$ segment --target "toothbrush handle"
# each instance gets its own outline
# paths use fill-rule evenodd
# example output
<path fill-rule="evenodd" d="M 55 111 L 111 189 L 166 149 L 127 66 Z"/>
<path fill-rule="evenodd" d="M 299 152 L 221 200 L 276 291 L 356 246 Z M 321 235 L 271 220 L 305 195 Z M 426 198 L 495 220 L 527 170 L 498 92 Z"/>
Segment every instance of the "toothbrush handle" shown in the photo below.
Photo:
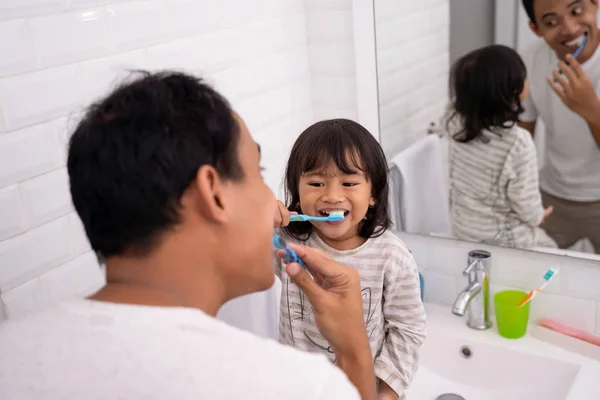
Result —
<path fill-rule="evenodd" d="M 296 215 L 292 215 L 290 218 L 290 222 L 298 222 L 317 221 L 327 221 L 327 217 L 315 217 L 307 215 L 302 214 L 298 214 Z"/>
<path fill-rule="evenodd" d="M 531 301 L 537 294 L 540 290 L 538 287 L 530 292 L 529 293 L 518 305 L 518 307 L 520 307 Z"/>

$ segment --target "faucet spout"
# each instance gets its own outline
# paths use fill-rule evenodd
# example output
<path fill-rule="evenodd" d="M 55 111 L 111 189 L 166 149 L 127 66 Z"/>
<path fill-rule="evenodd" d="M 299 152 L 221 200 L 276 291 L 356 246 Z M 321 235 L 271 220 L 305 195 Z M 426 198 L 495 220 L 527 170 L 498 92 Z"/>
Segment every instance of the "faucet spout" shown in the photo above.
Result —
<path fill-rule="evenodd" d="M 454 303 L 452 309 L 452 313 L 458 316 L 463 317 L 471 301 L 481 292 L 482 288 L 481 283 L 477 282 L 472 282 L 459 294 Z"/>
<path fill-rule="evenodd" d="M 467 267 L 462 274 L 468 277 L 468 285 L 460 293 L 457 297 L 452 307 L 452 313 L 461 317 L 466 314 L 467 324 L 471 329 L 482 330 L 490 328 L 491 324 L 489 312 L 489 281 L 491 261 L 491 253 L 481 250 L 469 251 Z"/>

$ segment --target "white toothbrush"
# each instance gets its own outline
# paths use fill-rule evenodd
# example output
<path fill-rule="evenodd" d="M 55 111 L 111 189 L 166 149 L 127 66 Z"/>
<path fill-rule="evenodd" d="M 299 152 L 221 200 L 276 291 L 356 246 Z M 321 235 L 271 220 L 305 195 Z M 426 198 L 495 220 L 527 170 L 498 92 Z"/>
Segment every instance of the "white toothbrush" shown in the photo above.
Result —
<path fill-rule="evenodd" d="M 518 308 L 522 306 L 533 299 L 536 295 L 544 289 L 545 289 L 551 279 L 558 274 L 558 270 L 553 268 L 549 268 L 546 272 L 544 276 L 544 281 L 542 285 L 535 289 L 530 292 L 518 305 Z"/>

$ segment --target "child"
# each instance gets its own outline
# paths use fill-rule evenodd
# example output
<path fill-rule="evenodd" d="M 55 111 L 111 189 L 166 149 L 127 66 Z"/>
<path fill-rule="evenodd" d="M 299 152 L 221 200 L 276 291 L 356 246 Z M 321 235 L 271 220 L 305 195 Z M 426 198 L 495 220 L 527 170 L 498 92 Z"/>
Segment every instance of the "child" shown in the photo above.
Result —
<path fill-rule="evenodd" d="M 425 337 L 425 312 L 421 301 L 418 271 L 414 259 L 401 240 L 388 231 L 388 166 L 382 149 L 373 136 L 358 123 L 343 119 L 317 122 L 302 133 L 292 149 L 286 172 L 286 191 L 287 209 L 282 203 L 275 219 L 278 225 L 283 225 L 282 234 L 287 239 L 320 249 L 340 263 L 355 267 L 360 273 L 366 326 L 374 359 L 376 374 L 379 380 L 380 399 L 401 399 L 416 370 L 418 351 Z M 281 342 L 307 351 L 323 353 L 335 362 L 333 352 L 316 328 L 311 307 L 304 296 L 286 275 L 280 265 L 276 265 L 276 273 L 282 281 L 279 330 Z M 344 212 L 345 219 L 339 223 L 316 222 L 294 222 L 288 225 L 290 211 L 321 217 L 335 210 Z"/>
<path fill-rule="evenodd" d="M 459 239 L 473 241 L 488 241 L 505 246 L 527 248 L 537 246 L 556 247 L 554 241 L 539 227 L 552 210 L 543 208 L 538 183 L 538 168 L 535 145 L 529 132 L 516 125 L 522 110 L 521 102 L 527 94 L 526 68 L 518 54 L 507 46 L 493 45 L 472 52 L 459 59 L 453 67 L 451 75 L 451 90 L 453 101 L 447 123 L 450 139 L 450 179 L 453 225 L 453 233 Z"/>

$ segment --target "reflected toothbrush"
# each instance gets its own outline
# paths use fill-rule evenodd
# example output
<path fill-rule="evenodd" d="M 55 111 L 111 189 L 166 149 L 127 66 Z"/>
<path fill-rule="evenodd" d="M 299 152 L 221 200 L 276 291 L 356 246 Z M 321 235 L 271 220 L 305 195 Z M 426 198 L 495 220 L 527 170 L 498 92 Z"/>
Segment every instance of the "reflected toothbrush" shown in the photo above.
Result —
<path fill-rule="evenodd" d="M 587 42 L 588 38 L 588 34 L 586 32 L 579 46 L 573 54 L 573 58 L 576 59 L 583 50 Z M 560 75 L 564 75 L 563 71 L 560 68 L 558 71 Z M 556 78 L 553 78 L 553 82 L 557 82 Z"/>
<path fill-rule="evenodd" d="M 577 58 L 577 57 L 583 50 L 587 42 L 588 38 L 588 36 L 586 32 L 579 46 L 575 52 L 573 54 L 573 58 Z"/>
<path fill-rule="evenodd" d="M 290 216 L 290 222 L 305 222 L 309 221 L 324 222 L 339 222 L 344 220 L 344 211 L 331 211 L 328 216 L 324 217 L 318 217 L 301 214 L 295 214 Z"/>
<path fill-rule="evenodd" d="M 544 276 L 544 281 L 542 285 L 535 289 L 530 292 L 518 305 L 518 307 L 520 307 L 524 305 L 528 302 L 530 301 L 540 292 L 546 287 L 551 279 L 558 274 L 558 270 L 553 268 L 549 268 L 546 272 Z"/>

